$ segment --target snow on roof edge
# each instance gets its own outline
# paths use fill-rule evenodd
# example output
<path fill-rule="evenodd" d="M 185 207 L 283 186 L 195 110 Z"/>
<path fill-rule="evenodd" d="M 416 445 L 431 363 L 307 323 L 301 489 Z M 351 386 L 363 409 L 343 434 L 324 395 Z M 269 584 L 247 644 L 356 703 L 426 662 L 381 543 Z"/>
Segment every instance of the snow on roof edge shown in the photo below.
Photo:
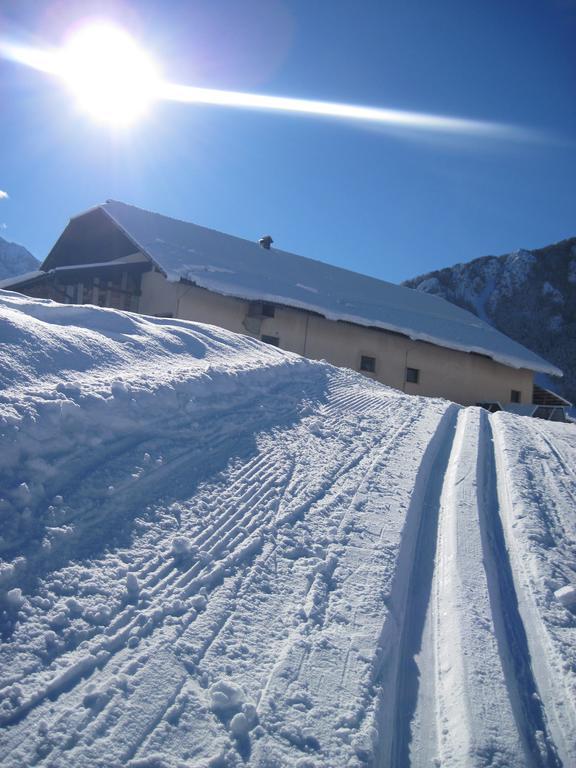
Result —
<path fill-rule="evenodd" d="M 123 206 L 139 208 L 119 201 L 107 200 L 106 203 L 94 207 L 84 213 L 100 208 L 130 241 L 153 263 L 169 282 L 178 282 L 185 280 L 218 294 L 247 300 L 268 301 L 303 310 L 315 312 L 329 320 L 347 322 L 364 327 L 378 328 L 399 333 L 415 341 L 423 341 L 445 348 L 463 352 L 482 354 L 503 365 L 517 369 L 524 369 L 560 377 L 564 376 L 563 371 L 545 360 L 530 350 L 526 349 L 534 359 L 530 361 L 512 354 L 503 354 L 481 347 L 466 345 L 444 338 L 408 329 L 404 326 L 396 326 L 391 323 L 384 323 L 375 319 L 368 320 L 360 316 L 341 313 L 332 313 L 325 308 L 287 296 L 272 296 L 256 291 L 236 287 L 234 291 L 227 291 L 222 285 L 200 278 L 196 273 L 193 279 L 167 269 L 157 261 L 146 246 L 141 243 L 127 230 L 108 208 L 108 204 L 119 204 Z M 138 210 L 185 224 L 191 223 L 176 218 L 139 209 Z M 246 242 L 243 238 L 225 233 L 227 237 Z M 281 249 L 274 249 L 288 256 L 297 256 Z M 216 230 L 205 227 L 200 228 L 219 234 L 224 234 Z M 360 274 L 345 268 L 337 268 L 355 275 Z M 520 343 L 506 337 L 515 344 L 522 347 Z M 492 326 L 488 326 L 497 333 L 501 333 Z"/>
<path fill-rule="evenodd" d="M 37 278 L 47 273 L 42 270 L 34 270 L 29 272 L 16 275 L 0 280 L 0 289 L 9 289 L 9 286 L 20 283 Z"/>
<path fill-rule="evenodd" d="M 544 365 L 540 366 L 536 362 L 529 367 L 526 360 L 512 355 L 501 355 L 496 352 L 490 353 L 484 348 L 450 342 L 434 335 L 422 333 L 389 323 L 383 323 L 376 320 L 367 320 L 357 315 L 342 313 L 332 313 L 321 307 L 296 299 L 270 295 L 256 291 L 252 292 L 248 290 L 239 288 L 233 291 L 227 291 L 221 285 L 212 283 L 209 279 L 203 280 L 194 274 L 194 279 L 186 278 L 175 273 L 167 274 L 167 279 L 171 282 L 179 282 L 185 280 L 200 287 L 220 295 L 252 301 L 261 301 L 279 304 L 293 308 L 314 312 L 329 320 L 347 322 L 364 327 L 391 331 L 407 337 L 414 341 L 422 341 L 456 351 L 477 354 L 490 357 L 494 361 L 512 368 L 531 370 L 535 372 L 546 373 L 559 377 L 563 377 L 563 371 L 542 359 Z"/>

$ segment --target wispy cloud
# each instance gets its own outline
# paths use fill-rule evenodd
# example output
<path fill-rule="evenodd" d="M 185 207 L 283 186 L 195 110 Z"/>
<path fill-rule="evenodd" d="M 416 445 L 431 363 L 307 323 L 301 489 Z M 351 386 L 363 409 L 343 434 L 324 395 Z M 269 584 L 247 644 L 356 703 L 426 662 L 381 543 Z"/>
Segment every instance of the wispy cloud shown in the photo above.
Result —
<path fill-rule="evenodd" d="M 9 197 L 8 193 L 0 189 L 0 200 L 2 199 L 6 199 Z"/>

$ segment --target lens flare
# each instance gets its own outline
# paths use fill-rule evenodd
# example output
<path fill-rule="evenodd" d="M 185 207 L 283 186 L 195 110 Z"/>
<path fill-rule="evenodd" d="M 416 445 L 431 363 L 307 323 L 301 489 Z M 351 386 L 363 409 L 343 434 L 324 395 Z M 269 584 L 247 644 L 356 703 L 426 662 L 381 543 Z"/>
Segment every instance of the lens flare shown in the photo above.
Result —
<path fill-rule="evenodd" d="M 152 59 L 136 42 L 132 37 L 118 27 L 103 22 L 89 24 L 77 30 L 71 35 L 62 48 L 54 50 L 43 50 L 0 43 L 0 53 L 6 57 L 43 72 L 56 76 L 72 93 L 79 108 L 98 120 L 116 125 L 127 125 L 143 117 L 157 98 L 160 80 L 156 66 Z"/>
<path fill-rule="evenodd" d="M 93 24 L 77 31 L 58 54 L 58 74 L 73 94 L 80 108 L 100 120 L 116 124 L 132 123 L 143 116 L 148 110 L 155 99 L 159 80 L 156 68 L 151 59 L 128 34 L 117 28 L 106 24 Z"/>
<path fill-rule="evenodd" d="M 168 100 L 186 103 L 194 103 L 295 113 L 314 116 L 383 124 L 410 129 L 449 133 L 473 134 L 496 137 L 512 130 L 508 127 L 492 123 L 405 111 L 346 104 L 213 89 L 163 83 L 160 92 L 161 97 Z"/>
<path fill-rule="evenodd" d="M 165 100 L 191 104 L 204 104 L 247 109 L 255 109 L 378 124 L 403 131 L 475 136 L 486 138 L 515 140 L 533 139 L 529 132 L 501 124 L 446 116 L 364 106 L 197 87 L 161 81 L 155 63 L 145 50 L 126 32 L 108 23 L 91 23 L 75 32 L 61 49 L 45 50 L 23 47 L 0 41 L 0 55 L 59 78 L 73 94 L 79 106 L 94 117 L 115 125 L 128 125 L 143 117 L 155 101 Z"/>

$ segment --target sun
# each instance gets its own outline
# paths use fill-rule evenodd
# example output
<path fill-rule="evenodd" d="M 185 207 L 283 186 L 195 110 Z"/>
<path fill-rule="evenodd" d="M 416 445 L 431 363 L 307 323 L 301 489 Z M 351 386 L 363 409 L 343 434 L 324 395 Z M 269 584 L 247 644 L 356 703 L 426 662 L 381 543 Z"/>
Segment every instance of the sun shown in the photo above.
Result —
<path fill-rule="evenodd" d="M 127 32 L 108 23 L 90 23 L 75 31 L 58 53 L 58 75 L 73 94 L 80 108 L 98 120 L 117 126 L 133 124 L 145 115 L 156 98 L 160 81 L 155 63 Z"/>

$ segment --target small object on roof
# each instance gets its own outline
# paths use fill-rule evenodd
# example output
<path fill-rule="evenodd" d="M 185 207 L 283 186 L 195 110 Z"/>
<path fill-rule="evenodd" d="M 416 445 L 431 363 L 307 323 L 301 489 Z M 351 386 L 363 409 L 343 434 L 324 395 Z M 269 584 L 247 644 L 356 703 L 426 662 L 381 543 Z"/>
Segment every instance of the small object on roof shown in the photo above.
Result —
<path fill-rule="evenodd" d="M 265 235 L 259 239 L 259 245 L 263 248 L 270 250 L 271 244 L 274 242 L 272 237 L 269 235 Z"/>

